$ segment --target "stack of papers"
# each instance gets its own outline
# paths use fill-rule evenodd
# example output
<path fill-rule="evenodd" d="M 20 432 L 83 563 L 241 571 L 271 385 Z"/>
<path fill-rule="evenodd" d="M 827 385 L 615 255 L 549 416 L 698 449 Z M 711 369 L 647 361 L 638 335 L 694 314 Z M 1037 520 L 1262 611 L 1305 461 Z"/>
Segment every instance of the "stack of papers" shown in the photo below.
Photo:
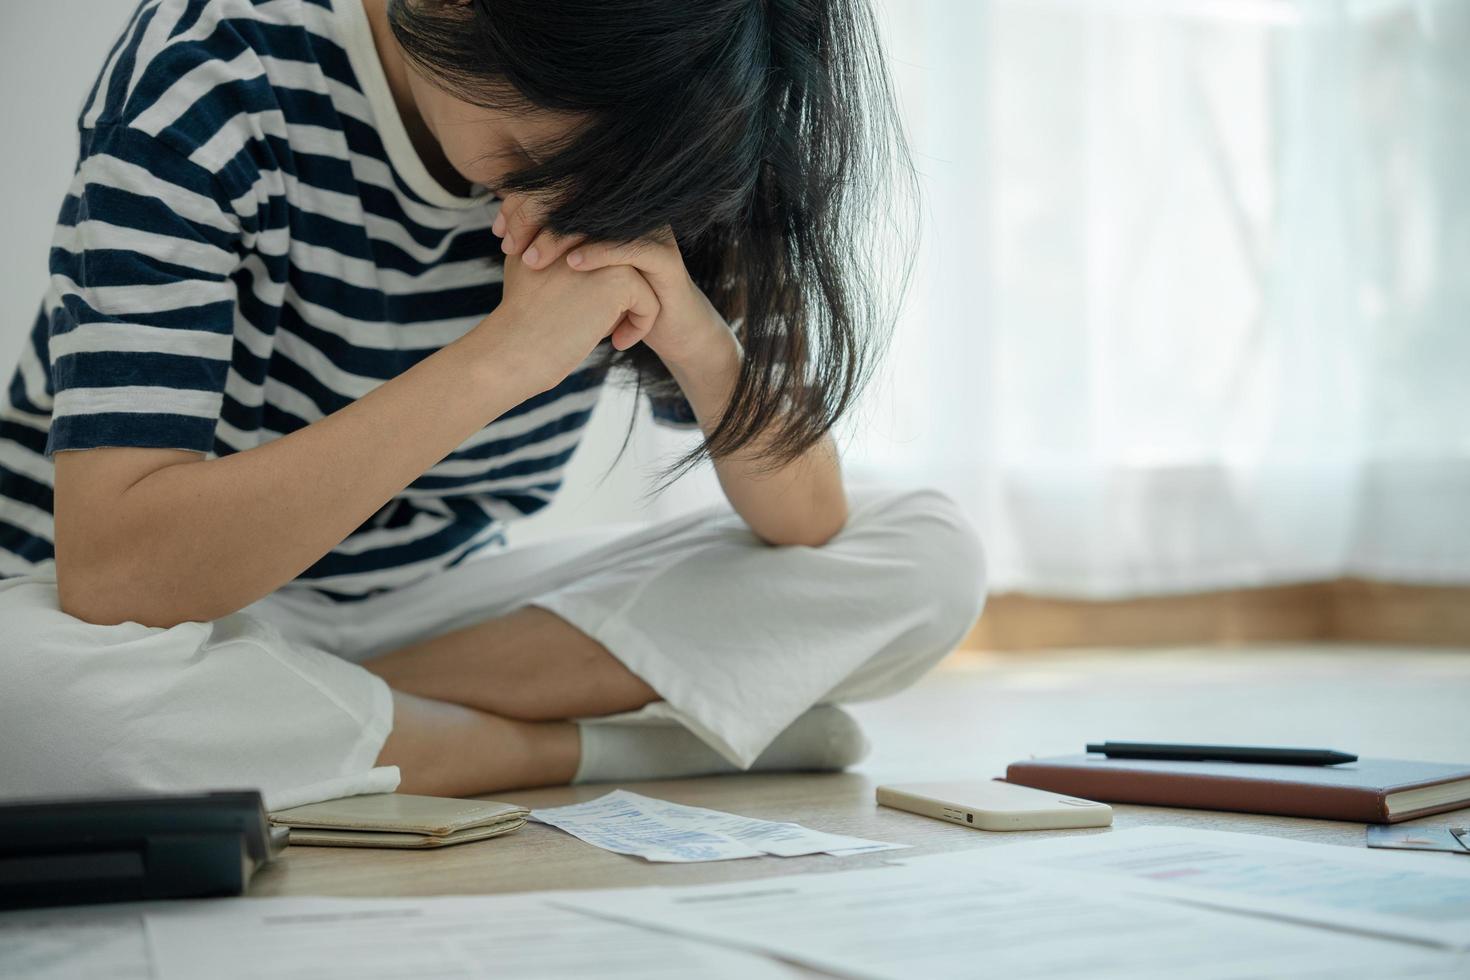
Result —
<path fill-rule="evenodd" d="M 1455 957 L 1419 946 L 1212 911 L 1180 903 L 1147 900 L 1089 887 L 1077 888 L 1017 865 L 988 870 L 930 863 L 684 888 L 651 888 L 576 894 L 559 900 L 566 908 L 783 958 L 842 977 L 882 980 L 1043 977 L 1073 980 L 1114 977 L 1136 980 L 1207 980 L 1249 977 L 1322 977 L 1454 976 Z"/>
<path fill-rule="evenodd" d="M 584 977 L 599 980 L 683 980 L 692 976 L 723 980 L 792 980 L 795 971 L 767 956 L 636 928 L 561 908 L 545 900 L 556 892 L 527 896 L 513 895 L 402 899 L 283 898 L 277 899 L 226 899 L 0 913 L 0 977 L 33 980 L 255 980 L 268 977 L 319 980 L 397 980 L 404 978 L 515 980 L 542 980 Z"/>
<path fill-rule="evenodd" d="M 912 867 L 958 868 L 976 871 L 1014 865 L 1045 873 L 1073 887 L 1109 890 L 1388 936 L 1470 951 L 1470 861 L 1404 854 L 1390 856 L 1360 848 L 1296 842 L 1262 835 L 1157 827 L 1099 835 L 1028 841 L 983 852 L 924 856 L 904 862 Z"/>
<path fill-rule="evenodd" d="M 713 861 L 769 855 L 787 857 L 817 854 L 840 856 L 905 848 L 909 845 L 887 843 L 808 829 L 798 824 L 767 821 L 647 797 L 619 789 L 585 803 L 533 811 L 531 820 L 554 826 L 590 844 L 616 853 L 638 856 L 654 862 L 690 862 Z"/>
<path fill-rule="evenodd" d="M 1248 835 L 1166 828 L 1144 828 L 1098 835 L 1037 839 L 1014 845 L 908 859 L 896 867 L 688 888 L 650 888 L 576 894 L 559 900 L 566 908 L 779 956 L 845 977 L 889 979 L 939 974 L 951 977 L 1191 977 L 1289 976 L 1470 977 L 1470 862 L 1400 855 Z"/>
<path fill-rule="evenodd" d="M 628 927 L 560 908 L 535 896 L 504 895 L 396 900 L 288 899 L 234 902 L 234 909 L 204 908 L 192 913 L 150 916 L 146 924 L 159 980 L 258 980 L 262 978 L 309 977 L 313 980 L 401 980 L 407 978 L 514 980 L 585 977 L 600 980 L 683 980 L 695 976 L 726 980 L 790 980 L 792 971 L 768 957 L 663 933 Z"/>
<path fill-rule="evenodd" d="M 126 976 L 146 980 L 308 976 L 315 980 L 361 980 L 412 975 L 448 978 L 791 977 L 791 962 L 858 980 L 941 975 L 951 980 L 997 976 L 1066 978 L 1401 977 L 1470 977 L 1470 862 L 1455 856 L 1380 852 L 1214 832 L 1147 828 L 1097 835 L 1040 839 L 846 872 L 796 875 L 717 885 L 419 899 L 235 899 L 0 914 L 0 975 L 34 979 Z M 732 838 L 743 829 L 762 847 L 772 839 L 727 814 L 698 817 L 692 832 Z M 636 796 L 634 811 L 665 827 L 691 818 Z"/>

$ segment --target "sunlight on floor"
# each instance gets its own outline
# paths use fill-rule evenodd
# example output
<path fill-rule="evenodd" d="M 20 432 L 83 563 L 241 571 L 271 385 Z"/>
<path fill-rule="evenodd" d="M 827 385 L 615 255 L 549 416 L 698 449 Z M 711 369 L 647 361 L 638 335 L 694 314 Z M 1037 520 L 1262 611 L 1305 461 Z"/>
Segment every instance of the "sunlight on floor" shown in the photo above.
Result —
<path fill-rule="evenodd" d="M 1328 746 L 1365 755 L 1470 761 L 1470 727 L 1464 719 L 1470 701 L 1470 651 L 1327 645 L 1071 650 L 1011 653 L 960 651 L 911 689 L 887 700 L 853 706 L 875 748 L 859 769 L 884 780 L 1003 776 L 1005 764 L 1028 756 L 1079 753 L 1087 741 L 1123 739 Z M 1385 706 L 1383 692 L 1392 689 L 1392 707 Z"/>

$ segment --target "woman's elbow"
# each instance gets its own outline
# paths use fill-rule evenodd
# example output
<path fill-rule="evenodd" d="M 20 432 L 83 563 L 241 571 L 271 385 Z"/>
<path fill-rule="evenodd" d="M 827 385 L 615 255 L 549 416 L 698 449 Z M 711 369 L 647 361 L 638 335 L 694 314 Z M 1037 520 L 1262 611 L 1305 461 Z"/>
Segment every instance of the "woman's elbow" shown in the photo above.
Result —
<path fill-rule="evenodd" d="M 137 583 L 129 582 L 128 577 L 96 565 L 81 565 L 63 560 L 58 554 L 56 565 L 58 605 L 61 612 L 90 625 L 113 626 L 131 622 L 150 627 L 171 628 L 194 618 L 160 604 Z"/>
<path fill-rule="evenodd" d="M 821 547 L 826 545 L 842 531 L 847 521 L 847 509 L 844 503 L 834 507 L 828 507 L 809 515 L 804 519 L 787 523 L 782 526 L 757 531 L 757 535 L 768 545 L 779 547 Z"/>
<path fill-rule="evenodd" d="M 120 615 L 119 605 L 115 598 L 111 598 L 99 577 L 58 556 L 56 563 L 56 576 L 59 609 L 62 613 L 88 624 L 103 626 L 129 621 L 129 617 Z"/>

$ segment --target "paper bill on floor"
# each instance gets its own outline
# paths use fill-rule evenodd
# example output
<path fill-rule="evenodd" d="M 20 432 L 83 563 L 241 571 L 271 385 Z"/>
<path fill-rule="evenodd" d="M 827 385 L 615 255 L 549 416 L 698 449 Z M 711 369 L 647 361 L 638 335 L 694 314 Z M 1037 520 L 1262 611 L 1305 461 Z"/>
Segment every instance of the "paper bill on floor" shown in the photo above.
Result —
<path fill-rule="evenodd" d="M 1470 949 L 1470 862 L 1459 856 L 1420 854 L 1301 842 L 1253 834 L 1158 827 L 1146 827 L 1093 835 L 1036 840 L 944 857 L 944 864 L 990 868 L 1002 862 L 1022 863 L 1075 878 L 1083 874 L 1099 882 L 1120 882 L 1136 892 L 1349 929 L 1374 932 L 1459 949 Z M 903 862 L 914 865 L 935 862 L 935 856 Z"/>
<path fill-rule="evenodd" d="M 651 798 L 621 789 L 589 801 L 561 807 L 534 810 L 530 818 L 563 830 L 596 847 L 657 862 L 687 862 L 721 860 L 769 855 L 788 857 L 822 853 L 836 856 L 904 848 L 908 846 L 813 830 L 794 823 L 768 821 Z"/>
<path fill-rule="evenodd" d="M 148 938 L 154 953 L 157 980 L 240 980 L 268 977 L 309 977 L 313 980 L 368 980 L 431 977 L 441 980 L 538 980 L 589 977 L 610 980 L 684 980 L 689 977 L 772 980 L 793 980 L 793 968 L 763 956 L 586 915 L 547 904 L 542 894 L 402 899 L 231 899 L 191 903 L 176 912 L 147 915 Z"/>
<path fill-rule="evenodd" d="M 847 977 L 888 980 L 940 975 L 948 980 L 989 977 L 1094 978 L 1104 976 L 1140 980 L 1237 978 L 1244 976 L 1339 977 L 1453 977 L 1467 965 L 1467 957 L 1397 940 L 1328 932 L 1315 926 L 1275 922 L 1178 903 L 1128 897 L 1093 885 L 1066 888 L 1052 875 L 1016 864 L 997 870 L 927 862 L 837 873 L 805 874 L 710 886 L 563 893 L 554 901 L 591 913 L 770 954 Z"/>
<path fill-rule="evenodd" d="M 662 821 L 676 826 L 693 828 L 730 837 L 775 856 L 801 856 L 819 853 L 837 855 L 903 849 L 909 846 L 814 830 L 795 823 L 763 820 L 700 807 L 685 805 L 617 790 L 633 799 Z"/>

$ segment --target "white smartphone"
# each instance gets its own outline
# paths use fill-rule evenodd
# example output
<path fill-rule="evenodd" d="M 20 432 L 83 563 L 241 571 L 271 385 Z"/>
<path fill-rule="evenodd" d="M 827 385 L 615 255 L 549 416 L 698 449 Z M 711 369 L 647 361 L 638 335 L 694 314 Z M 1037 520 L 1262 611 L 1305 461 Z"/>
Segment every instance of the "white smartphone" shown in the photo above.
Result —
<path fill-rule="evenodd" d="M 1105 827 L 1112 824 L 1112 808 L 1105 804 L 996 780 L 912 783 L 877 787 L 877 800 L 879 804 L 980 830 L 1007 831 Z"/>

